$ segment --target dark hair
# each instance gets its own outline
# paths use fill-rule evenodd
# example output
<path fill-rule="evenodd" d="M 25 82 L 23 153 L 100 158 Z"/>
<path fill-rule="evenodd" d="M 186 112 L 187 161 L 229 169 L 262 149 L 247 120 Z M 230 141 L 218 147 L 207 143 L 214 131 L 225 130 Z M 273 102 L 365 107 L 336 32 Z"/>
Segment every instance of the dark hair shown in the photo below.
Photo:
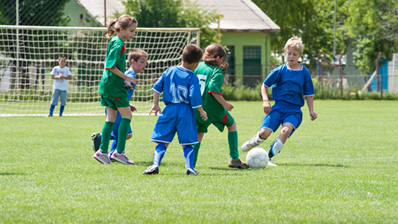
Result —
<path fill-rule="evenodd" d="M 138 24 L 138 22 L 135 18 L 128 15 L 123 15 L 118 18 L 119 19 L 113 20 L 111 20 L 108 26 L 107 32 L 106 36 L 109 38 L 116 32 L 120 32 L 120 28 L 127 29 L 133 24 Z"/>
<path fill-rule="evenodd" d="M 148 57 L 147 51 L 146 53 L 144 50 L 138 49 L 134 49 L 131 51 L 130 52 L 128 56 L 128 60 L 131 66 L 131 61 L 134 60 L 134 61 L 138 61 L 140 57 Z"/>
<path fill-rule="evenodd" d="M 216 60 L 217 57 L 224 58 L 222 57 L 226 57 L 227 53 L 225 49 L 219 44 L 215 44 L 217 43 L 213 44 L 212 44 L 207 47 L 206 46 L 205 53 L 203 59 L 203 60 L 206 64 L 216 66 L 220 66 Z"/>
<path fill-rule="evenodd" d="M 190 64 L 200 61 L 203 55 L 203 53 L 202 51 L 197 45 L 193 44 L 189 44 L 184 48 L 182 56 L 182 61 L 187 63 Z"/>

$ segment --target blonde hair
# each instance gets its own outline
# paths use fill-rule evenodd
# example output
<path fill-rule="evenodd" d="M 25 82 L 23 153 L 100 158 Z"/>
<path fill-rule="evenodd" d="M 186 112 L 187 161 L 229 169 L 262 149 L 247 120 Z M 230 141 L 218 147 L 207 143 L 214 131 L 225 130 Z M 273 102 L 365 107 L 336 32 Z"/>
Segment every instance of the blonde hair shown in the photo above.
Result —
<path fill-rule="evenodd" d="M 135 18 L 128 15 L 123 15 L 118 18 L 119 19 L 113 20 L 111 20 L 108 26 L 107 32 L 106 36 L 109 38 L 116 32 L 120 32 L 120 30 L 121 28 L 125 30 L 129 28 L 132 24 L 138 24 L 138 22 Z"/>
<path fill-rule="evenodd" d="M 223 57 L 225 58 L 227 54 L 226 50 L 219 44 L 212 44 L 207 47 L 206 46 L 204 57 L 203 55 L 203 60 L 206 64 L 216 66 L 220 66 L 217 61 L 216 58 L 218 57 L 223 58 Z"/>
<path fill-rule="evenodd" d="M 286 52 L 290 46 L 291 47 L 292 47 L 299 52 L 300 56 L 303 52 L 303 47 L 302 40 L 300 38 L 293 36 L 295 37 L 290 38 L 286 43 L 284 49 Z"/>

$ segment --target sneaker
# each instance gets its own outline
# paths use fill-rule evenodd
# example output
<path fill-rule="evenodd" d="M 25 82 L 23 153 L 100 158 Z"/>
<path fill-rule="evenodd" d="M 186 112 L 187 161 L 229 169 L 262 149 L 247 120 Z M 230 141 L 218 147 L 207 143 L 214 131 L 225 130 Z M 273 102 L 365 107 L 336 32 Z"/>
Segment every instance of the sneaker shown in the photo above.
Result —
<path fill-rule="evenodd" d="M 279 166 L 277 165 L 276 165 L 274 161 L 270 158 L 269 157 L 268 166 Z"/>
<path fill-rule="evenodd" d="M 60 113 L 59 117 L 63 117 Z"/>
<path fill-rule="evenodd" d="M 257 141 L 257 136 L 254 136 L 253 138 L 247 141 L 242 145 L 241 150 L 244 152 L 250 151 L 253 148 L 261 144 L 263 142 L 261 141 Z"/>
<path fill-rule="evenodd" d="M 45 117 L 52 117 L 54 116 L 49 114 Z"/>
<path fill-rule="evenodd" d="M 101 142 L 101 138 L 99 137 L 100 133 L 93 133 L 91 137 L 93 141 L 93 148 L 95 152 L 99 150 Z"/>
<path fill-rule="evenodd" d="M 228 167 L 233 168 L 243 169 L 247 169 L 250 167 L 245 163 L 243 163 L 240 159 L 236 160 L 235 160 L 231 158 L 229 161 Z"/>
<path fill-rule="evenodd" d="M 191 168 L 187 168 L 186 173 L 188 175 L 197 175 L 200 173 L 196 170 Z"/>
<path fill-rule="evenodd" d="M 143 172 L 143 175 L 151 175 L 158 174 L 159 172 L 159 167 L 154 165 L 150 166 Z"/>
<path fill-rule="evenodd" d="M 103 164 L 111 164 L 111 161 L 109 159 L 108 154 L 100 152 L 102 151 L 100 150 L 98 150 L 93 156 L 93 158 L 97 160 L 99 162 Z"/>
<path fill-rule="evenodd" d="M 122 163 L 126 165 L 133 165 L 134 163 L 133 161 L 129 160 L 129 159 L 125 153 L 124 151 L 122 154 L 120 154 L 116 151 L 112 154 L 111 158 L 118 162 Z"/>

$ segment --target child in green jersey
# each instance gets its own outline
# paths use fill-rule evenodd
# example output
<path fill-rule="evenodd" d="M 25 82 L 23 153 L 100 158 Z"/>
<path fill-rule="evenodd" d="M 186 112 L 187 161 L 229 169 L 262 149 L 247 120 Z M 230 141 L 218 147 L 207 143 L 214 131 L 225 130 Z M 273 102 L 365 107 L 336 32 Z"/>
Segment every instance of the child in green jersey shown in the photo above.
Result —
<path fill-rule="evenodd" d="M 111 164 L 108 154 L 109 143 L 114 124 L 117 117 L 117 112 L 118 110 L 122 118 L 119 127 L 118 134 L 117 152 L 113 152 L 112 159 L 127 165 L 135 164 L 126 156 L 124 149 L 132 116 L 128 97 L 128 93 L 125 87 L 125 82 L 137 84 L 137 80 L 135 78 L 125 75 L 126 63 L 126 49 L 124 43 L 126 40 L 130 40 L 134 37 L 136 28 L 138 23 L 136 19 L 127 15 L 123 15 L 115 20 L 111 20 L 108 27 L 107 36 L 110 37 L 117 31 L 117 35 L 112 38 L 108 44 L 105 62 L 105 68 L 101 79 L 99 91 L 101 94 L 101 106 L 106 106 L 107 112 L 106 120 L 102 130 L 102 135 L 100 149 L 92 156 L 101 163 L 106 164 Z"/>
<path fill-rule="evenodd" d="M 247 164 L 242 162 L 239 158 L 238 145 L 238 136 L 236 123 L 228 111 L 231 111 L 234 107 L 224 99 L 221 92 L 221 88 L 224 80 L 224 75 L 222 69 L 224 61 L 226 57 L 226 51 L 220 44 L 212 44 L 205 48 L 205 53 L 203 57 L 203 62 L 200 62 L 198 66 L 194 71 L 198 78 L 201 87 L 202 99 L 202 107 L 207 112 L 208 120 L 204 121 L 196 109 L 196 122 L 199 141 L 194 147 L 195 151 L 194 166 L 195 167 L 198 156 L 198 154 L 204 134 L 208 132 L 208 128 L 212 123 L 222 133 L 226 125 L 227 126 L 228 132 L 228 138 L 230 159 L 228 166 L 234 168 L 245 169 L 250 167 Z"/>

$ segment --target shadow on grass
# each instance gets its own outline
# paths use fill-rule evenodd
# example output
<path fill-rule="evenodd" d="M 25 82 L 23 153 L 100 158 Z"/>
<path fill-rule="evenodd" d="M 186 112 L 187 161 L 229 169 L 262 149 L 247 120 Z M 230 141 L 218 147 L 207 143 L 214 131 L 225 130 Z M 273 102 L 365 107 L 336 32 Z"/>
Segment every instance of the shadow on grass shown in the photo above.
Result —
<path fill-rule="evenodd" d="M 303 163 L 305 164 L 291 163 L 293 164 L 289 163 L 280 163 L 282 164 L 278 164 L 278 166 L 307 166 L 324 167 L 336 167 L 345 168 L 349 167 L 347 165 L 335 164 L 307 164 Z"/>
<path fill-rule="evenodd" d="M 9 173 L 5 172 L 7 173 L 0 173 L 0 176 L 5 176 L 20 175 L 28 175 L 24 173 Z"/>

